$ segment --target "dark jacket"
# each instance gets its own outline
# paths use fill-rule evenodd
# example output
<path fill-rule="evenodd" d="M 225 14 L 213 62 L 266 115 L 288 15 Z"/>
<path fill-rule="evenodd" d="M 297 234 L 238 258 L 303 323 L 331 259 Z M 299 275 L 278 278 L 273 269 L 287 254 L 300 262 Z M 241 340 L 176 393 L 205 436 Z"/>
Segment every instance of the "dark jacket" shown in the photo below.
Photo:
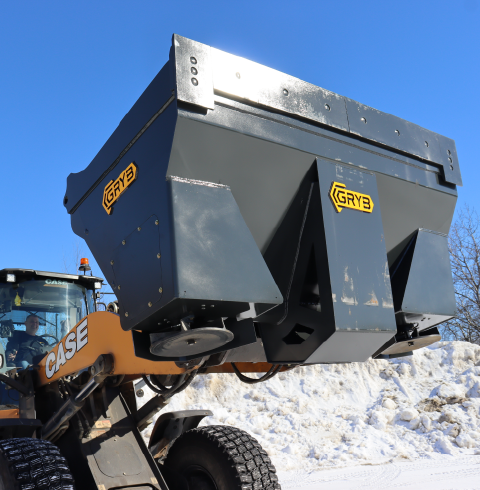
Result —
<path fill-rule="evenodd" d="M 17 353 L 13 363 L 17 364 L 21 361 L 26 361 L 31 365 L 33 357 L 47 352 L 48 342 L 43 337 L 37 336 L 32 336 L 23 331 L 14 331 L 12 337 L 9 338 L 6 348 L 6 357 L 7 363 L 11 363 L 8 358 L 9 354 L 16 350 Z"/>

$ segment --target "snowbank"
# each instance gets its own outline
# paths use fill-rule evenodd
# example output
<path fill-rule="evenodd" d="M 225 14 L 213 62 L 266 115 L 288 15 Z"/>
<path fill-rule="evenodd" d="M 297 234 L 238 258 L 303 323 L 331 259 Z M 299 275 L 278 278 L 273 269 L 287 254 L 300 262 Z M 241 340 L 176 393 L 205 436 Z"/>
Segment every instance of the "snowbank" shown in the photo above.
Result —
<path fill-rule="evenodd" d="M 254 435 L 270 455 L 278 470 L 302 469 L 308 471 L 323 468 L 362 464 L 379 464 L 397 460 L 414 460 L 418 458 L 435 458 L 439 453 L 453 455 L 480 454 L 480 346 L 462 342 L 441 342 L 415 352 L 413 357 L 391 360 L 370 360 L 365 363 L 303 367 L 278 375 L 268 382 L 251 386 L 242 383 L 232 374 L 198 376 L 189 388 L 173 398 L 165 410 L 170 411 L 185 409 L 211 409 L 215 416 L 204 419 L 202 425 L 229 424 L 243 429 Z M 145 386 L 145 396 L 137 399 L 140 405 L 145 403 L 153 393 Z M 142 433 L 147 439 L 150 434 L 150 426 Z"/>

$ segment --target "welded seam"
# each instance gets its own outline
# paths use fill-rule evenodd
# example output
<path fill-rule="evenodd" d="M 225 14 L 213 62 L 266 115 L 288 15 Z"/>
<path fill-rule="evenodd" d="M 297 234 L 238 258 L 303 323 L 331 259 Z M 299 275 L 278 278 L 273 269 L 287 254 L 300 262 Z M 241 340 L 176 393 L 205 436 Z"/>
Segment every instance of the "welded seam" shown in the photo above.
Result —
<path fill-rule="evenodd" d="M 230 186 L 227 185 L 210 182 L 192 179 L 182 177 L 174 176 L 167 176 L 166 179 L 168 181 L 173 181 L 185 183 L 190 184 L 203 186 L 215 188 L 220 188 L 224 189 L 231 190 Z"/>
<path fill-rule="evenodd" d="M 310 189 L 303 218 L 299 237 L 293 266 L 288 288 L 285 299 L 285 309 L 284 314 L 281 318 L 276 324 L 279 325 L 285 320 L 288 314 L 288 302 L 292 286 L 301 246 L 301 242 L 307 218 L 311 198 L 314 185 L 312 182 Z"/>
<path fill-rule="evenodd" d="M 344 98 L 345 109 L 347 120 L 348 130 L 350 134 L 351 131 L 349 122 L 349 118 L 347 106 L 346 99 Z"/>
<path fill-rule="evenodd" d="M 69 214 L 73 214 L 79 207 L 90 195 L 98 186 L 103 180 L 117 165 L 125 155 L 145 132 L 153 123 L 167 108 L 170 104 L 175 98 L 175 95 L 172 95 L 167 101 L 150 119 L 135 136 L 122 151 L 112 164 L 102 174 L 95 182 L 79 201 L 73 207 L 69 213 Z"/>

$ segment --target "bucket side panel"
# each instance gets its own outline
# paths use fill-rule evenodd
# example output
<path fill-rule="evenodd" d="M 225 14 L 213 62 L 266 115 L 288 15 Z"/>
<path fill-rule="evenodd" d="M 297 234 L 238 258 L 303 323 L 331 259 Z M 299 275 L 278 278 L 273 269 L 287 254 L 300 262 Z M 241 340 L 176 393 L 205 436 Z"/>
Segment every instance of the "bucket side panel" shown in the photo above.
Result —
<path fill-rule="evenodd" d="M 172 202 L 177 281 L 179 289 L 178 296 L 186 299 L 215 300 L 252 303 L 257 302 L 274 305 L 282 302 L 282 296 L 271 275 L 245 223 L 229 187 L 173 179 L 170 181 Z"/>
<path fill-rule="evenodd" d="M 369 172 L 360 171 L 353 168 L 331 163 L 317 159 L 323 219 L 335 321 L 335 333 L 308 358 L 306 362 L 345 362 L 364 361 L 390 338 L 397 333 L 383 228 L 375 175 Z"/>
<path fill-rule="evenodd" d="M 412 261 L 400 311 L 405 313 L 442 315 L 450 318 L 456 314 L 456 303 L 448 247 L 448 240 L 447 236 L 431 232 L 427 230 L 419 230 L 416 242 Z"/>
<path fill-rule="evenodd" d="M 331 283 L 335 310 L 336 327 L 340 330 L 368 330 L 372 331 L 389 330 L 395 333 L 394 309 L 381 215 L 375 175 L 341 165 L 337 165 L 317 159 L 319 180 Z M 359 201 L 367 203 L 364 211 L 343 206 L 355 204 Z M 334 197 L 334 185 L 338 187 L 340 192 Z M 337 207 L 334 203 L 335 198 L 341 204 Z M 347 201 L 342 206 L 341 201 Z"/>
<path fill-rule="evenodd" d="M 140 260 L 133 276 L 127 278 L 137 290 L 138 297 L 143 297 L 145 305 L 153 301 L 147 292 L 162 289 L 162 300 L 155 302 L 153 309 L 158 308 L 174 296 L 174 277 L 172 273 L 173 252 L 171 244 L 171 217 L 170 204 L 165 176 L 175 129 L 176 115 L 176 108 L 173 103 L 151 126 L 131 148 L 118 164 L 94 190 L 71 217 L 73 231 L 85 240 L 108 282 L 119 298 L 122 327 L 127 330 L 133 328 L 137 322 L 149 316 L 154 311 L 150 307 L 139 316 L 123 309 L 121 282 L 115 277 L 115 256 L 121 257 L 118 252 L 131 233 L 139 227 L 152 216 L 156 216 L 159 222 L 156 247 L 161 255 L 161 259 L 153 258 L 160 263 L 162 278 L 156 277 L 146 257 L 144 261 Z M 132 161 L 137 168 L 137 179 L 123 192 L 113 205 L 111 214 L 107 213 L 102 204 L 105 186 L 112 180 L 117 179 L 123 170 L 127 168 Z M 142 250 L 138 249 L 130 252 L 142 257 Z"/>

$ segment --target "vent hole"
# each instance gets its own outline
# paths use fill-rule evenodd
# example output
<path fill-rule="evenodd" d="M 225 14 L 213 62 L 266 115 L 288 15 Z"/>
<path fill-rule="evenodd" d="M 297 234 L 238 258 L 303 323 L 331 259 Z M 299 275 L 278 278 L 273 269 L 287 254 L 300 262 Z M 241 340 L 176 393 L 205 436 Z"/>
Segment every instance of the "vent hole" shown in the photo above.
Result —
<path fill-rule="evenodd" d="M 301 344 L 304 342 L 310 337 L 314 330 L 311 328 L 304 326 L 300 324 L 296 324 L 286 337 L 284 337 L 283 340 L 287 345 L 297 344 Z"/>

